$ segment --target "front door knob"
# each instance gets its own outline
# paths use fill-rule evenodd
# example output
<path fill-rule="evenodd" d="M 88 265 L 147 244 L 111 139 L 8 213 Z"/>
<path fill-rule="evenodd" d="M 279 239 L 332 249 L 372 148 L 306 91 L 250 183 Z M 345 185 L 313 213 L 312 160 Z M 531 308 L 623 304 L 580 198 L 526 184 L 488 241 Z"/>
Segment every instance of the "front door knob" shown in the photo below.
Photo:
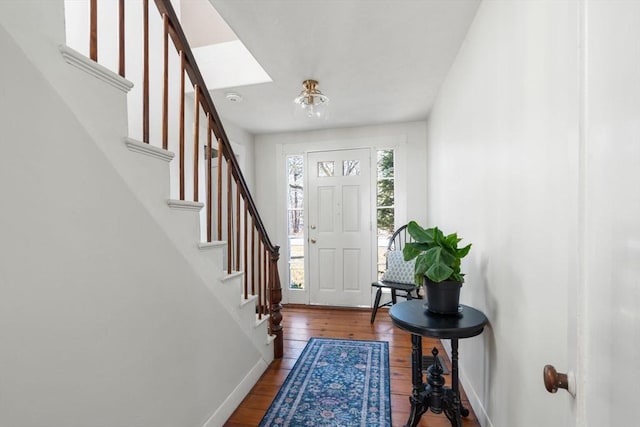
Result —
<path fill-rule="evenodd" d="M 314 244 L 316 243 L 316 239 L 310 239 L 310 241 L 313 245 Z"/>
<path fill-rule="evenodd" d="M 575 379 L 572 372 L 566 373 L 558 373 L 554 366 L 550 365 L 545 365 L 543 372 L 543 377 L 546 390 L 551 393 L 556 393 L 558 389 L 565 389 L 573 396 L 575 396 Z"/>

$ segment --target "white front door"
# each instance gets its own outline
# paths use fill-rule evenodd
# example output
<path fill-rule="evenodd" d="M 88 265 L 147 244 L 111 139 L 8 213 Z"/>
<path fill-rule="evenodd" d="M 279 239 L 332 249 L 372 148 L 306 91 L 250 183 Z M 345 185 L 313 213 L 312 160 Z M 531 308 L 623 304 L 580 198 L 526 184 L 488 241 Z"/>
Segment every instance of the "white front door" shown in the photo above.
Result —
<path fill-rule="evenodd" d="M 354 149 L 317 152 L 309 153 L 307 158 L 308 172 L 308 197 L 309 287 L 311 304 L 346 306 L 370 306 L 371 294 L 371 218 L 372 214 L 370 180 L 370 149 Z"/>

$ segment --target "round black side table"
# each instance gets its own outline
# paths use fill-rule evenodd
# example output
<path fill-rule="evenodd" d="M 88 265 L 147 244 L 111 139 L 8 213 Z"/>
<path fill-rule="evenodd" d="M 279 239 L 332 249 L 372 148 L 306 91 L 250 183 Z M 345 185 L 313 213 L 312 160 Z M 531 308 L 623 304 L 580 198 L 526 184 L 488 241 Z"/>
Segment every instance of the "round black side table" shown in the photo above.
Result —
<path fill-rule="evenodd" d="M 412 378 L 413 392 L 410 398 L 411 406 L 410 416 L 404 427 L 416 427 L 422 415 L 428 410 L 437 413 L 444 413 L 454 427 L 462 427 L 461 416 L 468 416 L 469 411 L 461 405 L 459 389 L 458 356 L 458 340 L 473 337 L 481 334 L 488 321 L 485 315 L 481 311 L 462 304 L 458 313 L 453 315 L 442 315 L 429 312 L 426 308 L 423 300 L 410 300 L 392 306 L 389 313 L 394 325 L 411 333 L 412 351 Z M 452 351 L 451 389 L 444 387 L 445 380 L 442 376 L 442 367 L 437 357 L 438 353 L 437 348 L 433 349 L 433 364 L 428 368 L 427 383 L 423 383 L 422 366 L 422 336 L 450 340 Z"/>

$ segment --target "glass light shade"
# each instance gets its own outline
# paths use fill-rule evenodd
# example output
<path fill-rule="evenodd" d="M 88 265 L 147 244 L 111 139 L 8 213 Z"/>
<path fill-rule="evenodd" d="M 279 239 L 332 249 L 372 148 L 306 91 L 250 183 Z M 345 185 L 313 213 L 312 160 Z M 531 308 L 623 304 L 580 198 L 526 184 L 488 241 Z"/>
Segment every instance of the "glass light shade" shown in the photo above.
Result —
<path fill-rule="evenodd" d="M 328 110 L 329 98 L 320 92 L 317 88 L 318 82 L 314 80 L 306 80 L 303 84 L 304 89 L 299 96 L 294 99 L 295 111 L 295 116 L 311 119 L 326 119 Z"/>

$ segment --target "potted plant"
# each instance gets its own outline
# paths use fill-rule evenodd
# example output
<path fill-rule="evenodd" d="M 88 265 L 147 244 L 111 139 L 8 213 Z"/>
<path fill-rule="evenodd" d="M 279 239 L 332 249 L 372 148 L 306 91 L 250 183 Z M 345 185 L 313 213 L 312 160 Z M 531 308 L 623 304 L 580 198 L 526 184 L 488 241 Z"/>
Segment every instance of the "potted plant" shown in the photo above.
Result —
<path fill-rule="evenodd" d="M 458 249 L 458 244 L 462 239 L 458 237 L 456 233 L 446 235 L 437 227 L 424 229 L 414 221 L 410 221 L 406 229 L 414 241 L 406 243 L 403 250 L 404 259 L 408 261 L 415 258 L 415 284 L 423 283 L 426 291 L 428 309 L 433 312 L 443 314 L 458 313 L 460 289 L 464 279 L 464 275 L 460 269 L 461 261 L 469 252 L 471 244 Z"/>

